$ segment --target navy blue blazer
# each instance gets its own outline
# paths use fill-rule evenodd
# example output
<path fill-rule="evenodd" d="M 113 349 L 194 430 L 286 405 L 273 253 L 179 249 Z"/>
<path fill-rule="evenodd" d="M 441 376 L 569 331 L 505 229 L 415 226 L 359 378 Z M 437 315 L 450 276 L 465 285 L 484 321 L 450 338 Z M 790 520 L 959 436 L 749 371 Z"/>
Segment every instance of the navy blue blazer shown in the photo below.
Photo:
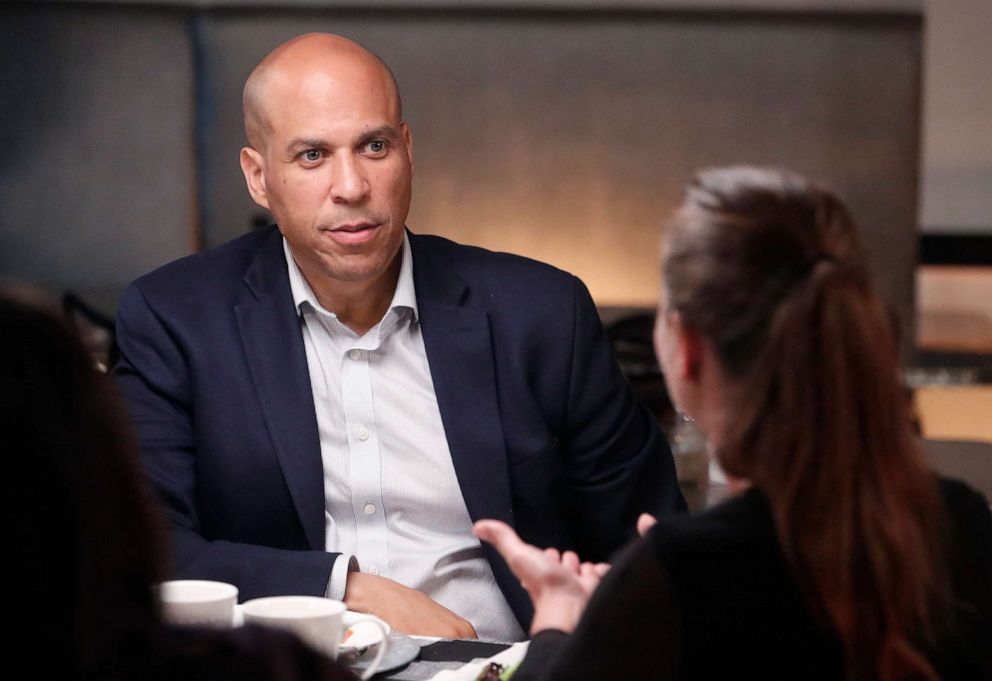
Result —
<path fill-rule="evenodd" d="M 117 334 L 122 358 L 114 370 L 137 430 L 142 458 L 172 527 L 175 577 L 225 580 L 239 586 L 241 599 L 286 593 L 323 595 L 336 554 L 325 552 L 325 504 L 318 432 L 301 328 L 292 298 L 280 233 L 273 226 L 162 267 L 130 284 L 120 303 Z M 580 280 L 555 268 L 520 257 L 459 245 L 442 238 L 410 234 L 420 323 L 441 416 L 459 484 L 471 519 L 494 518 L 508 522 L 531 544 L 575 550 L 588 560 L 606 560 L 634 531 L 636 517 L 643 510 L 663 515 L 684 508 L 668 446 L 651 415 L 638 403 L 614 361 L 591 298 Z M 485 547 L 500 588 L 525 628 L 532 615 L 528 597 L 497 554 Z"/>

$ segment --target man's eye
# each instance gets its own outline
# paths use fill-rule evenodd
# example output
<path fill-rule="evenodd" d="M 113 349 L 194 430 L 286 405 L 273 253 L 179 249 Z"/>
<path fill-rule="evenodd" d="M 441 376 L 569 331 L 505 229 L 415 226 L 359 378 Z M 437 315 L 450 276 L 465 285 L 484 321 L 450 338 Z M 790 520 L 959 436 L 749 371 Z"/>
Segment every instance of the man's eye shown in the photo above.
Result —
<path fill-rule="evenodd" d="M 311 149 L 303 152 L 303 159 L 309 162 L 315 162 L 321 160 L 321 152 L 315 149 Z"/>
<path fill-rule="evenodd" d="M 379 139 L 373 140 L 367 143 L 366 146 L 367 151 L 374 154 L 380 154 L 386 150 L 386 141 Z"/>

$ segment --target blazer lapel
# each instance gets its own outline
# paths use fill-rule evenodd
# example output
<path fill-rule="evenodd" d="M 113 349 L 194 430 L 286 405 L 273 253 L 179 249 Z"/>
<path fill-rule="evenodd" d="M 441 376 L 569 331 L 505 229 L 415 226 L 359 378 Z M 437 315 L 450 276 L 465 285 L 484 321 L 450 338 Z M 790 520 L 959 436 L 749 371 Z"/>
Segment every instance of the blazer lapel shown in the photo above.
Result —
<path fill-rule="evenodd" d="M 506 449 L 498 405 L 495 370 L 489 320 L 486 310 L 467 306 L 468 286 L 443 263 L 432 263 L 429 250 L 411 233 L 415 284 L 421 328 L 434 387 L 451 456 L 467 508 L 472 519 L 493 518 L 512 524 L 513 519 Z"/>
<path fill-rule="evenodd" d="M 241 338 L 266 424 L 298 515 L 311 549 L 325 550 L 325 508 L 322 461 L 312 393 L 300 323 L 294 307 L 287 274 L 281 236 L 276 229 L 264 243 L 244 278 L 252 295 L 235 307 Z"/>

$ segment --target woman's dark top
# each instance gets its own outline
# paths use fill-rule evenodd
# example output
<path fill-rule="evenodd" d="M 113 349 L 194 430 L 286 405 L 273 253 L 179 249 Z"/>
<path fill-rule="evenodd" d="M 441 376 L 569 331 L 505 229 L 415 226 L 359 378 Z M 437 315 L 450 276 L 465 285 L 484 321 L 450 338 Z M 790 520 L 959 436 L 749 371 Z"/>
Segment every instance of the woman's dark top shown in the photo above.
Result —
<path fill-rule="evenodd" d="M 536 634 L 524 662 L 514 676 L 514 681 L 545 679 L 732 679 L 747 675 L 765 679 L 843 679 L 844 671 L 840 640 L 814 620 L 780 550 L 767 501 L 754 489 L 701 515 L 662 520 L 643 539 L 625 548 L 597 589 L 573 635 L 551 630 Z M 946 532 L 957 628 L 941 638 L 929 657 L 943 679 L 992 679 L 992 519 L 987 500 L 960 482 L 943 480 L 941 485 L 948 521 Z"/>

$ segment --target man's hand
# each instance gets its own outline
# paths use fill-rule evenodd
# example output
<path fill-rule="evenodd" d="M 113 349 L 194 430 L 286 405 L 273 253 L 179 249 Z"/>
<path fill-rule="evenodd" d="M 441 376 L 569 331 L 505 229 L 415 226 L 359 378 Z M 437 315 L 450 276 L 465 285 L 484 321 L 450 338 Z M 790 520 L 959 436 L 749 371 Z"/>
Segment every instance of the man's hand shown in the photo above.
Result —
<path fill-rule="evenodd" d="M 491 520 L 482 520 L 473 525 L 477 537 L 493 545 L 506 561 L 511 570 L 528 593 L 535 608 L 535 613 L 531 629 L 532 634 L 545 629 L 558 629 L 568 632 L 573 630 L 591 594 L 610 566 L 603 564 L 582 563 L 574 552 L 568 550 L 563 554 L 552 548 L 541 550 L 522 541 L 512 528 L 502 522 Z"/>
<path fill-rule="evenodd" d="M 469 622 L 432 600 L 424 594 L 387 578 L 359 572 L 352 572 L 348 576 L 344 600 L 350 610 L 374 615 L 386 621 L 393 629 L 409 635 L 430 636 L 453 639 L 474 639 L 478 636 Z"/>

